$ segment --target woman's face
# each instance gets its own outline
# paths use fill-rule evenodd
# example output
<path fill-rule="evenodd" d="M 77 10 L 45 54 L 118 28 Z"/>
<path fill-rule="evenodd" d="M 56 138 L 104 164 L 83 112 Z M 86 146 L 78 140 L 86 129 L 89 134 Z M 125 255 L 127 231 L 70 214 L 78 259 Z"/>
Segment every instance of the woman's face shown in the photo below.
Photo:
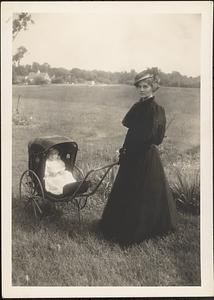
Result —
<path fill-rule="evenodd" d="M 137 90 L 138 90 L 141 97 L 142 98 L 147 98 L 151 96 L 153 95 L 151 94 L 153 94 L 151 85 L 150 85 L 146 82 L 144 81 L 142 81 L 138 83 Z"/>

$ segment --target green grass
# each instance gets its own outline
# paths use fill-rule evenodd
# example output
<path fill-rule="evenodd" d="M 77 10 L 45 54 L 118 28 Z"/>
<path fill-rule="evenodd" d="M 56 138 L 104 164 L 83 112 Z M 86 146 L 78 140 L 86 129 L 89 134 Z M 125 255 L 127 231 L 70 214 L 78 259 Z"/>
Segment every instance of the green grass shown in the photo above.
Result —
<path fill-rule="evenodd" d="M 33 215 L 23 209 L 23 205 L 18 198 L 18 186 L 21 175 L 27 168 L 28 159 L 27 146 L 29 140 L 36 137 L 45 135 L 56 134 L 72 137 L 78 142 L 80 149 L 77 158 L 77 164 L 86 171 L 92 168 L 104 165 L 112 161 L 116 151 L 122 145 L 126 130 L 120 123 L 127 110 L 137 98 L 135 88 L 128 86 L 99 87 L 75 86 L 46 86 L 42 87 L 13 87 L 13 111 L 15 111 L 18 95 L 22 96 L 20 107 L 21 113 L 28 118 L 32 116 L 32 123 L 28 126 L 13 126 L 13 156 L 12 185 L 13 189 L 12 268 L 12 279 L 13 285 L 48 286 L 179 286 L 200 285 L 200 217 L 179 212 L 179 227 L 177 232 L 161 238 L 151 239 L 140 244 L 124 249 L 115 244 L 105 241 L 96 229 L 97 223 L 100 218 L 107 199 L 109 188 L 107 184 L 113 180 L 109 176 L 102 187 L 89 201 L 82 213 L 83 217 L 83 227 L 79 230 L 76 212 L 63 204 L 59 209 L 60 213 L 51 216 L 46 216 L 39 225 L 34 222 Z M 162 160 L 171 185 L 175 180 L 174 167 L 184 170 L 199 170 L 199 93 L 199 89 L 163 88 L 158 91 L 158 102 L 165 107 L 168 120 L 174 115 L 175 119 L 167 131 L 167 137 L 160 149 Z"/>

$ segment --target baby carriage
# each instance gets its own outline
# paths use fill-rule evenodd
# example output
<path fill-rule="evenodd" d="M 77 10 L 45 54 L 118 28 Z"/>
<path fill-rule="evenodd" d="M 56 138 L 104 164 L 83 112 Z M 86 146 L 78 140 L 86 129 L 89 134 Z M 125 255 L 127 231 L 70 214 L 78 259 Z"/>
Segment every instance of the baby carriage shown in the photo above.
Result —
<path fill-rule="evenodd" d="M 67 137 L 59 136 L 49 136 L 47 137 L 36 138 L 29 142 L 28 147 L 28 169 L 21 175 L 19 187 L 20 200 L 25 201 L 25 208 L 31 205 L 33 208 L 36 219 L 41 219 L 43 215 L 43 208 L 44 204 L 68 203 L 72 203 L 76 206 L 78 215 L 79 224 L 81 224 L 81 218 L 80 211 L 86 206 L 88 198 L 95 193 L 113 166 L 117 165 L 118 162 L 111 163 L 102 167 L 90 170 L 86 174 L 75 164 L 78 150 L 78 146 L 76 142 Z M 76 174 L 78 181 L 73 184 L 73 188 L 68 190 L 70 192 L 57 195 L 53 194 L 47 191 L 45 187 L 44 172 L 49 150 L 53 147 L 58 150 L 61 158 L 64 162 L 66 170 Z M 90 181 L 87 180 L 97 172 L 103 170 L 105 171 L 97 183 L 92 188 Z"/>

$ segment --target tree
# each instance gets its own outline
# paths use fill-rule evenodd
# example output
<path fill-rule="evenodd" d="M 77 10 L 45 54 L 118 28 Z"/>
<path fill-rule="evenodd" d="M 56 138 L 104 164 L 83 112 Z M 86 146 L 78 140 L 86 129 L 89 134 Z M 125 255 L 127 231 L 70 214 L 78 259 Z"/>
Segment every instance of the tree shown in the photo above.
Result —
<path fill-rule="evenodd" d="M 30 24 L 34 24 L 34 22 L 32 19 L 30 14 L 22 12 L 23 13 L 16 14 L 14 19 L 13 22 L 12 34 L 13 40 L 15 39 L 18 34 L 21 30 L 27 30 L 29 22 Z M 27 51 L 26 47 L 22 46 L 20 46 L 17 50 L 17 52 L 13 55 L 12 59 L 14 67 L 13 68 L 13 82 L 15 82 L 16 75 L 15 65 L 18 65 L 18 67 L 20 66 L 20 62 L 21 60 L 24 56 Z"/>
<path fill-rule="evenodd" d="M 13 21 L 13 30 L 12 32 L 13 36 L 13 40 L 15 39 L 18 34 L 21 30 L 27 30 L 29 22 L 30 24 L 34 24 L 34 21 L 32 19 L 30 14 L 22 12 L 23 13 L 18 14 L 14 20 Z"/>
<path fill-rule="evenodd" d="M 40 71 L 40 64 L 36 62 L 33 62 L 32 65 L 32 72 L 38 73 L 36 72 Z"/>
<path fill-rule="evenodd" d="M 24 56 L 27 51 L 27 50 L 24 46 L 20 46 L 17 50 L 17 53 L 14 55 L 13 55 L 12 59 L 13 63 L 18 65 L 18 66 L 20 65 L 20 61 Z"/>
<path fill-rule="evenodd" d="M 51 66 L 47 63 L 42 63 L 44 64 L 40 65 L 40 72 L 47 73 L 49 73 L 50 67 Z"/>

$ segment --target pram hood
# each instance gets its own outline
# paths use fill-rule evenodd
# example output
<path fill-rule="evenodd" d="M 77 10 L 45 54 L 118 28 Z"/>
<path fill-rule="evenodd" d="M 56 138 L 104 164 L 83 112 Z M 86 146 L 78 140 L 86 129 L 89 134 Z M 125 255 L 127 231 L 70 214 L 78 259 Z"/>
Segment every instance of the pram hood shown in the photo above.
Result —
<path fill-rule="evenodd" d="M 76 142 L 75 142 L 71 139 L 67 137 L 55 135 L 54 136 L 50 136 L 40 137 L 33 139 L 28 143 L 28 148 L 29 152 L 35 152 L 33 153 L 43 152 L 47 152 L 49 149 L 58 145 L 62 145 L 69 148 L 71 147 L 75 149 L 76 151 L 78 150 L 78 146 Z"/>
<path fill-rule="evenodd" d="M 77 143 L 71 139 L 67 137 L 55 135 L 51 136 L 40 137 L 33 139 L 28 143 L 28 147 L 29 159 L 28 161 L 29 169 L 35 171 L 39 178 L 43 178 L 44 174 L 45 162 L 48 154 L 48 150 L 53 147 L 58 149 L 61 157 L 64 161 L 68 170 L 72 170 L 75 164 L 78 147 Z"/>

